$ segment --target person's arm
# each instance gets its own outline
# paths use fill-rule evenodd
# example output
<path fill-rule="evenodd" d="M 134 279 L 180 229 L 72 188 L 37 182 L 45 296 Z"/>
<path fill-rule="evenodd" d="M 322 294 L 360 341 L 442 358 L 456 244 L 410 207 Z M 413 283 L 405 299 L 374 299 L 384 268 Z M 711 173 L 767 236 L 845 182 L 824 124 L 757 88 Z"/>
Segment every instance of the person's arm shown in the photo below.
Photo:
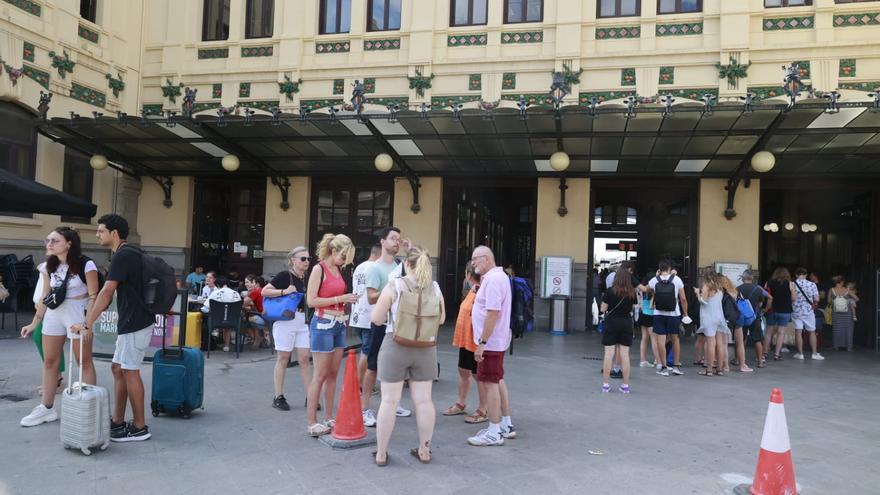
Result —
<path fill-rule="evenodd" d="M 88 291 L 88 296 L 87 313 L 95 303 L 100 289 L 98 275 L 98 271 L 95 270 L 86 272 L 86 279 Z M 92 332 L 88 332 L 83 336 L 86 340 L 87 343 L 92 336 Z"/>
<path fill-rule="evenodd" d="M 709 296 L 709 291 L 708 287 L 704 284 L 701 288 L 699 292 L 697 293 L 699 300 L 701 304 L 706 304 L 708 300 Z"/>
<path fill-rule="evenodd" d="M 373 305 L 377 304 L 377 302 L 381 294 L 377 289 L 370 287 L 366 288 L 367 295 L 367 299 L 369 304 Z"/>
<path fill-rule="evenodd" d="M 388 284 L 378 298 L 371 312 L 371 322 L 377 326 L 386 325 L 389 311 L 396 293 L 396 291 L 391 284 Z"/>
<path fill-rule="evenodd" d="M 793 303 L 797 300 L 797 296 L 799 292 L 794 282 L 790 282 L 790 287 L 791 299 Z"/>
<path fill-rule="evenodd" d="M 46 274 L 40 271 L 41 283 L 42 290 L 35 307 L 35 313 L 31 323 L 22 328 L 20 334 L 21 338 L 27 338 L 36 328 L 40 321 L 44 318 L 47 308 L 42 302 L 51 290 L 49 278 Z"/>
<path fill-rule="evenodd" d="M 82 333 L 85 338 L 90 338 L 91 330 L 94 323 L 112 302 L 113 296 L 119 284 L 118 281 L 108 279 L 98 294 L 96 299 L 87 313 L 84 325 L 74 325 L 71 330 L 75 333 Z"/>
<path fill-rule="evenodd" d="M 608 304 L 607 303 L 603 301 L 600 306 L 600 313 L 604 313 L 607 312 L 608 308 Z"/>
<path fill-rule="evenodd" d="M 263 297 L 269 297 L 269 298 L 282 296 L 297 292 L 296 287 L 292 284 L 284 289 L 278 289 L 274 287 L 271 282 L 262 288 L 261 292 Z"/>
<path fill-rule="evenodd" d="M 689 310 L 688 303 L 686 294 L 684 286 L 679 289 L 679 299 L 680 307 L 682 315 L 688 315 L 688 308 Z"/>
<path fill-rule="evenodd" d="M 445 308 L 445 300 L 441 291 L 440 296 L 440 307 L 441 311 L 440 316 L 440 325 L 444 324 L 445 322 L 446 315 Z"/>

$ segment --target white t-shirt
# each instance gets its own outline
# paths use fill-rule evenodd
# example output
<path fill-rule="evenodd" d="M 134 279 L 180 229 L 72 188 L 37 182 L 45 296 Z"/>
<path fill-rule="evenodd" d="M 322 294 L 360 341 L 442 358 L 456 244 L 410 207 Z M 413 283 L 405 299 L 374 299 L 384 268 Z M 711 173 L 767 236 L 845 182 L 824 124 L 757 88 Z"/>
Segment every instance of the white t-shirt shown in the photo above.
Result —
<path fill-rule="evenodd" d="M 681 290 L 684 289 L 684 283 L 677 275 L 659 275 L 665 281 L 669 280 L 669 276 L 673 277 L 673 284 L 675 288 L 675 296 L 676 306 L 675 311 L 664 311 L 654 308 L 654 316 L 681 316 L 680 308 L 679 295 Z M 658 277 L 652 277 L 648 284 L 651 290 L 655 290 L 655 285 L 656 287 Z M 656 303 L 656 294 L 655 296 L 655 305 Z"/>
<path fill-rule="evenodd" d="M 226 303 L 231 302 L 237 302 L 242 300 L 241 295 L 237 292 L 227 287 L 220 288 L 215 288 L 208 297 L 203 306 L 202 311 L 206 313 L 210 312 L 210 301 L 213 300 Z"/>
<path fill-rule="evenodd" d="M 204 298 L 209 298 L 212 293 L 217 290 L 218 290 L 216 286 L 213 288 L 207 285 L 206 285 L 202 288 L 201 297 Z"/>
<path fill-rule="evenodd" d="M 399 296 L 401 291 L 405 290 L 405 284 L 398 279 L 389 279 L 389 283 L 394 283 L 397 291 L 394 300 L 390 309 L 390 313 L 388 321 L 386 325 L 386 334 L 393 333 L 393 324 L 391 316 L 395 315 L 398 311 L 400 298 Z M 437 282 L 432 282 L 435 294 L 439 300 L 442 298 L 442 293 Z"/>
<path fill-rule="evenodd" d="M 60 264 L 54 273 L 48 274 L 46 270 L 46 262 L 39 265 L 38 270 L 43 274 L 47 275 L 49 279 L 50 287 L 55 288 L 61 286 L 67 274 L 69 268 L 67 264 Z M 81 298 L 81 296 L 88 294 L 88 287 L 78 275 L 72 275 L 68 281 L 67 286 L 66 298 Z M 88 260 L 84 267 L 84 272 L 87 273 L 93 271 L 98 271 L 94 261 Z"/>
<path fill-rule="evenodd" d="M 357 302 L 352 305 L 349 326 L 366 329 L 370 328 L 371 318 L 371 312 L 373 305 L 369 304 L 366 283 L 366 275 L 369 268 L 374 262 L 372 261 L 364 261 L 356 267 L 352 277 L 352 292 L 360 295 Z"/>

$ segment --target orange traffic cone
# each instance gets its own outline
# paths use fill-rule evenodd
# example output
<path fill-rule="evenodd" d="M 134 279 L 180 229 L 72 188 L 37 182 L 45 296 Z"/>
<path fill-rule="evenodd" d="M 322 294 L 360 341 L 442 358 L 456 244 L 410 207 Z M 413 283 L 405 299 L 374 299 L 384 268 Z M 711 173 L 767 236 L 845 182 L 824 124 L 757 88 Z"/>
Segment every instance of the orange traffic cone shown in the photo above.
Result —
<path fill-rule="evenodd" d="M 332 437 L 338 440 L 349 441 L 365 438 L 367 434 L 363 422 L 359 386 L 356 365 L 357 356 L 352 348 L 348 353 L 346 361 L 343 382 L 336 418 L 336 422 L 332 432 Z"/>
<path fill-rule="evenodd" d="M 759 456 L 753 481 L 749 493 L 753 495 L 796 495 L 797 491 L 789 437 L 784 408 L 782 392 L 779 388 L 774 388 L 771 393 L 770 401 L 764 427 Z"/>

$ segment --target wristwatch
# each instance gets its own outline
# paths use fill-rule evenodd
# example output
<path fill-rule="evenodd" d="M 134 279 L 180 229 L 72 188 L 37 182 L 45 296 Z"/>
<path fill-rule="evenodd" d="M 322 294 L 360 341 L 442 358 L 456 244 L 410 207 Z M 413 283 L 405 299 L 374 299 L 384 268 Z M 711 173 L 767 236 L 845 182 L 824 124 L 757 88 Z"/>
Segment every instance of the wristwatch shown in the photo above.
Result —
<path fill-rule="evenodd" d="M 480 344 L 482 345 L 486 345 L 489 343 L 485 340 L 480 340 Z"/>

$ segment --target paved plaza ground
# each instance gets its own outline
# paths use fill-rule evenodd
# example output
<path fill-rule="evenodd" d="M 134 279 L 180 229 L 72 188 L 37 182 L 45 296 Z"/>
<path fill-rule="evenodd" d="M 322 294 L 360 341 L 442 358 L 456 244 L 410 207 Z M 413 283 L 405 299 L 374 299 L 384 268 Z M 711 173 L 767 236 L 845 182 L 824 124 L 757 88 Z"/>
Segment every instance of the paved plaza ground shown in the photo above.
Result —
<path fill-rule="evenodd" d="M 597 336 L 579 332 L 561 338 L 538 332 L 518 341 L 506 367 L 518 437 L 499 448 L 470 448 L 465 438 L 478 430 L 458 417 L 438 416 L 431 465 L 421 465 L 407 453 L 417 442 L 415 418 L 399 418 L 390 447 L 391 463 L 386 469 L 373 466 L 370 448 L 339 452 L 306 435 L 302 386 L 296 369 L 289 370 L 286 392 L 293 409 L 286 413 L 271 408 L 273 356 L 267 351 L 245 352 L 239 360 L 231 354 L 213 353 L 207 364 L 205 409 L 189 419 L 148 417 L 154 438 L 143 443 L 115 444 L 89 457 L 60 448 L 58 422 L 25 429 L 17 424 L 37 402 L 35 389 L 40 379 L 40 363 L 31 341 L 0 339 L 0 435 L 3 452 L 0 468 L 0 494 L 116 494 L 339 493 L 343 494 L 430 493 L 491 493 L 726 494 L 753 475 L 771 387 L 783 389 L 797 479 L 802 494 L 877 494 L 880 477 L 876 467 L 880 452 L 878 375 L 880 356 L 872 352 L 838 353 L 827 351 L 825 362 L 785 360 L 753 373 L 704 378 L 688 365 L 682 377 L 660 377 L 651 370 L 634 368 L 631 396 L 600 393 L 600 344 Z M 440 348 L 441 378 L 433 390 L 438 412 L 455 401 L 457 352 L 446 344 Z M 107 360 L 97 362 L 99 384 L 113 384 Z M 152 365 L 145 364 L 144 373 L 148 391 Z M 685 340 L 687 363 L 693 341 Z M 477 402 L 473 390 L 469 408 Z"/>

